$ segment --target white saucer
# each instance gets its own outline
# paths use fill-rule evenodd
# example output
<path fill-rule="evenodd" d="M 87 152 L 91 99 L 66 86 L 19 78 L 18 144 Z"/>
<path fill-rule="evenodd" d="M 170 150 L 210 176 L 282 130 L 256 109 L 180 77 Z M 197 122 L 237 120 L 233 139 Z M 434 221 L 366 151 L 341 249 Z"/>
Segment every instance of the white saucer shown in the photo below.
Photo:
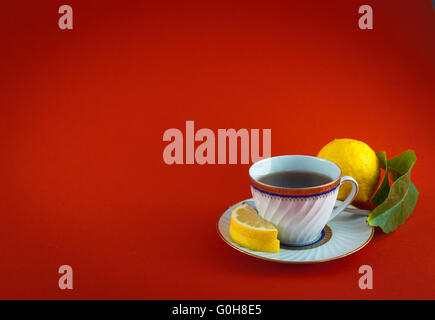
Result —
<path fill-rule="evenodd" d="M 243 247 L 234 242 L 230 237 L 229 232 L 231 217 L 231 213 L 234 208 L 242 203 L 246 203 L 255 208 L 253 198 L 240 202 L 230 207 L 222 214 L 217 223 L 217 230 L 222 239 L 232 247 L 246 254 L 260 259 L 283 263 L 312 263 L 323 262 L 338 259 L 349 255 L 359 250 L 369 243 L 373 236 L 374 232 L 374 228 L 368 225 L 366 221 L 367 217 L 359 214 L 352 213 L 346 210 L 339 214 L 336 218 L 329 222 L 322 233 L 322 238 L 311 245 L 306 246 L 292 247 L 282 244 L 279 252 L 273 253 L 254 251 Z M 352 205 L 348 207 L 355 209 Z"/>

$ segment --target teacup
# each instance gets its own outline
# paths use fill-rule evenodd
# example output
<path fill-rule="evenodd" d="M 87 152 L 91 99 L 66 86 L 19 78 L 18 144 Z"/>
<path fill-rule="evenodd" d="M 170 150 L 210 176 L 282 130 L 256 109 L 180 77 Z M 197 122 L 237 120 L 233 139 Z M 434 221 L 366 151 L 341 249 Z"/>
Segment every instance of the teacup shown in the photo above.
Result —
<path fill-rule="evenodd" d="M 260 216 L 275 225 L 278 230 L 278 238 L 283 244 L 294 245 L 307 245 L 316 242 L 321 236 L 322 231 L 326 224 L 333 219 L 353 201 L 358 191 L 358 184 L 354 178 L 347 176 L 341 177 L 341 169 L 333 162 L 316 157 L 299 155 L 287 155 L 268 158 L 254 163 L 249 170 L 251 190 L 256 207 Z M 309 187 L 282 187 L 266 184 L 259 181 L 266 175 L 288 171 L 298 171 L 319 174 L 329 177 L 328 183 Z M 352 191 L 341 205 L 334 209 L 340 185 L 346 182 L 352 183 Z"/>

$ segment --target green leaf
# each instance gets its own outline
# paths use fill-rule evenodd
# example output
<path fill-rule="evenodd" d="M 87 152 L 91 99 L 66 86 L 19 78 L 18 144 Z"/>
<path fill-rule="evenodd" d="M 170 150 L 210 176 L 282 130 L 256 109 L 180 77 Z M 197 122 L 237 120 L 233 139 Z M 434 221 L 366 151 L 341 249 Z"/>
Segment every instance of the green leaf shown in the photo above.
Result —
<path fill-rule="evenodd" d="M 416 187 L 410 180 L 411 174 L 411 170 L 416 160 L 415 154 L 412 150 L 408 150 L 396 157 L 387 161 L 387 165 L 385 167 L 394 173 L 394 182 L 390 190 L 386 199 L 372 211 L 367 220 L 371 226 L 379 226 L 386 233 L 393 231 L 403 224 L 413 211 L 417 202 L 419 193 Z"/>
<path fill-rule="evenodd" d="M 377 152 L 376 155 L 378 157 L 380 164 L 381 168 L 385 169 L 385 174 L 381 183 L 378 189 L 374 195 L 371 201 L 375 206 L 377 206 L 384 202 L 385 200 L 388 196 L 390 189 L 388 174 L 388 168 L 386 154 L 385 152 Z"/>
<path fill-rule="evenodd" d="M 416 161 L 416 156 L 413 150 L 408 150 L 393 158 L 388 160 L 387 162 L 387 166 L 390 170 L 390 175 L 392 180 L 395 181 L 401 176 L 405 174 L 409 170 L 410 170 Z"/>

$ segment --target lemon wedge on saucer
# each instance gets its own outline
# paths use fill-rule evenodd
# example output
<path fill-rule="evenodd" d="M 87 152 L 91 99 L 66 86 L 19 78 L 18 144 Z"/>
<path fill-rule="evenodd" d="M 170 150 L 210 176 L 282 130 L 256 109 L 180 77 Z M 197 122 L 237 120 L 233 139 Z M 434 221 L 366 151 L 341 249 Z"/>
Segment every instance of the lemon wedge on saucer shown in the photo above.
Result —
<path fill-rule="evenodd" d="M 244 247 L 255 251 L 270 252 L 279 252 L 280 248 L 280 243 L 277 239 L 278 231 L 274 225 L 260 217 L 255 209 L 246 204 L 241 204 L 234 209 L 231 214 L 230 235 L 235 242 Z"/>

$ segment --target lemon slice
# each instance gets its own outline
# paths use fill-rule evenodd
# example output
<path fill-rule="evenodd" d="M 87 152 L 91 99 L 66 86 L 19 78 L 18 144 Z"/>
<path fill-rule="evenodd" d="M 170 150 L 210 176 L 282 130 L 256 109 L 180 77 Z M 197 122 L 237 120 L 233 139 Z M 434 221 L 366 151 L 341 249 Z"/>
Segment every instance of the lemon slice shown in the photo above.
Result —
<path fill-rule="evenodd" d="M 237 243 L 242 246 L 255 251 L 272 252 L 279 252 L 280 248 L 280 243 L 277 239 L 278 231 L 274 225 L 260 217 L 254 208 L 246 204 L 243 204 L 238 206 L 233 210 L 231 215 L 230 234 L 231 238 Z"/>

